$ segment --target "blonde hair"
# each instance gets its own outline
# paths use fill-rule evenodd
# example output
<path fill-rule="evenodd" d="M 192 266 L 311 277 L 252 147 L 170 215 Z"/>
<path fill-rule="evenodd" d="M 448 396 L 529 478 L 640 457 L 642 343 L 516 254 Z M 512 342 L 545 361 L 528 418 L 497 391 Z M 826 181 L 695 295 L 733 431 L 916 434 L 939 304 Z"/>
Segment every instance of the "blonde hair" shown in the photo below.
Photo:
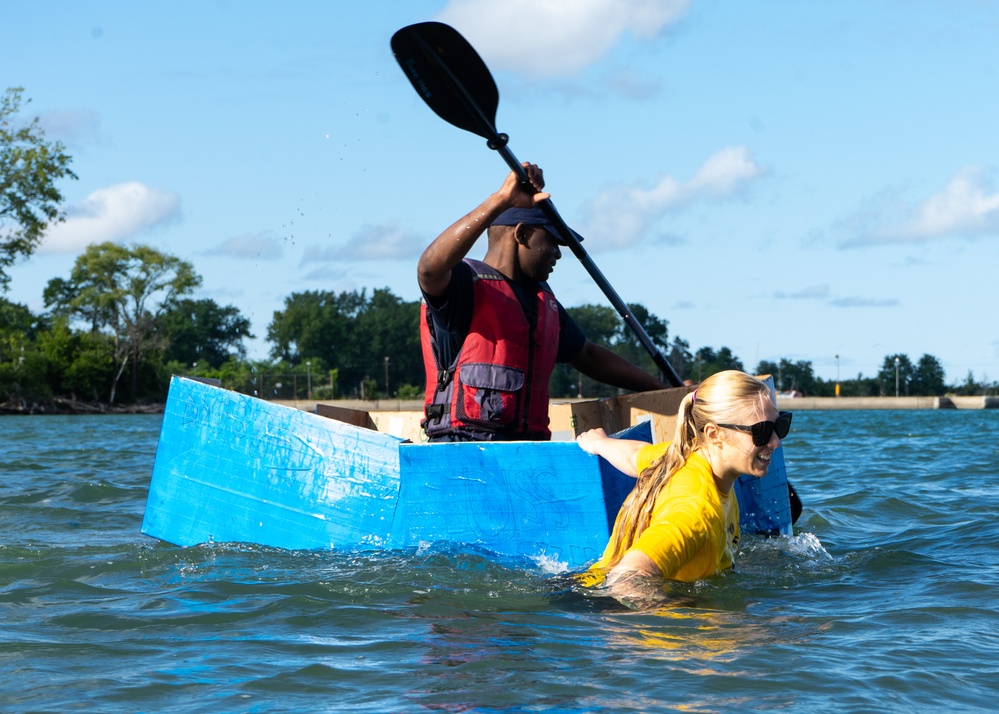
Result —
<path fill-rule="evenodd" d="M 611 542 L 613 549 L 608 565 L 613 568 L 649 525 L 658 496 L 699 445 L 700 434 L 707 423 L 737 423 L 754 407 L 764 408 L 773 402 L 770 387 L 759 379 L 737 370 L 728 370 L 717 373 L 706 379 L 692 392 L 684 397 L 679 407 L 674 437 L 663 456 L 640 473 L 635 486 L 623 504 Z"/>

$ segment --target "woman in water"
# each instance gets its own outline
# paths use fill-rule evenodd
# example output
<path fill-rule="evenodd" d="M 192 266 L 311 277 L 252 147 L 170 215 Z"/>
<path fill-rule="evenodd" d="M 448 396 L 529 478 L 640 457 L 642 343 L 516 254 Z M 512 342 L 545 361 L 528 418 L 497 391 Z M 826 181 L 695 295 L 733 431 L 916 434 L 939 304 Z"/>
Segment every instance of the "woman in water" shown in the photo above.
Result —
<path fill-rule="evenodd" d="M 674 441 L 657 444 L 611 438 L 601 428 L 583 433 L 576 440 L 585 451 L 602 457 L 624 473 L 639 479 L 621 508 L 602 558 L 580 577 L 585 586 L 602 586 L 613 597 L 635 607 L 658 595 L 663 580 L 695 581 L 731 567 L 740 537 L 738 502 L 731 489 L 739 475 L 766 476 L 772 455 L 790 429 L 791 413 L 777 411 L 769 387 L 759 379 L 732 369 L 712 375 L 680 402 Z"/>

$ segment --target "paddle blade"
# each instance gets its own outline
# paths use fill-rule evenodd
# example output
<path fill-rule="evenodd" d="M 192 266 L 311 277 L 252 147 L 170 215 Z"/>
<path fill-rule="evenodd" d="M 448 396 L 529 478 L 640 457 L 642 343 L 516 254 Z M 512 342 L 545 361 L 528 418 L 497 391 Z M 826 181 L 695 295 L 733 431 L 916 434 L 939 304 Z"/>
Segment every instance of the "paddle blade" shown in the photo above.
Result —
<path fill-rule="evenodd" d="M 449 123 L 491 141 L 496 141 L 495 119 L 499 97 L 496 85 L 486 65 L 471 45 L 453 27 L 437 22 L 424 22 L 404 27 L 395 33 L 391 40 L 391 47 L 396 59 L 418 93 L 436 114 Z"/>

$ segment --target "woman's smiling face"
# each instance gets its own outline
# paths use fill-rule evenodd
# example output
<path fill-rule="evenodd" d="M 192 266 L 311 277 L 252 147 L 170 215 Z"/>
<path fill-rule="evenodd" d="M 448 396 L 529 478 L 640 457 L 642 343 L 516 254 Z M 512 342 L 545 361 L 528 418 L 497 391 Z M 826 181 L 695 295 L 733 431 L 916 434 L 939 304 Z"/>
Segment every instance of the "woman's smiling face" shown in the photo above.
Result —
<path fill-rule="evenodd" d="M 761 478 L 767 474 L 773 453 L 780 446 L 781 442 L 775 431 L 771 433 L 769 441 L 763 446 L 754 445 L 752 434 L 746 431 L 718 426 L 719 430 L 725 433 L 719 436 L 723 444 L 721 450 L 722 462 L 718 465 L 725 473 L 716 474 L 720 476 L 730 473 L 746 474 Z M 749 426 L 762 421 L 775 421 L 779 415 L 778 411 L 770 402 L 764 404 L 757 404 L 745 411 L 743 419 L 739 421 L 739 425 Z"/>

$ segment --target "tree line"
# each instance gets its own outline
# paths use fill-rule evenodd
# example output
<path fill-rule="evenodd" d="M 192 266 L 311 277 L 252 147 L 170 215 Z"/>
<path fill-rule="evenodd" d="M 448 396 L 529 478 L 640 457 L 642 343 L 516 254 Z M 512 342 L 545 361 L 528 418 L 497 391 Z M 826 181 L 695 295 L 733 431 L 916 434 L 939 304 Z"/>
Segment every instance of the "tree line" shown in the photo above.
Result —
<path fill-rule="evenodd" d="M 66 277 L 51 278 L 42 293 L 46 310 L 39 314 L 0 296 L 0 400 L 12 406 L 61 398 L 108 406 L 163 402 L 171 374 L 218 378 L 225 387 L 265 398 L 421 398 L 425 376 L 419 341 L 420 302 L 403 300 L 386 288 L 349 291 L 307 291 L 290 294 L 267 326 L 268 360 L 248 360 L 244 341 L 252 336 L 249 322 L 235 306 L 190 297 L 202 282 L 190 263 L 147 246 L 106 243 L 88 246 Z M 969 375 L 963 384 L 947 385 L 939 359 L 925 354 L 914 363 L 905 354 L 887 355 L 877 375 L 841 381 L 842 396 L 893 396 L 897 392 L 904 396 L 981 393 L 984 388 Z M 693 349 L 680 336 L 669 340 L 668 323 L 638 304 L 628 306 L 681 377 L 697 382 L 723 369 L 747 369 L 728 347 Z M 566 309 L 589 338 L 654 373 L 657 367 L 612 307 L 588 304 Z M 751 371 L 773 375 L 778 390 L 833 397 L 837 384 L 815 376 L 811 362 L 761 361 Z M 616 395 L 618 390 L 592 381 L 567 365 L 558 365 L 550 383 L 553 398 L 596 398 Z"/>
<path fill-rule="evenodd" d="M 64 220 L 58 180 L 78 178 L 70 169 L 71 159 L 60 142 L 47 140 L 38 118 L 17 127 L 14 121 L 25 102 L 22 87 L 7 88 L 0 102 L 0 402 L 9 409 L 60 398 L 106 406 L 163 402 L 172 373 L 217 378 L 228 388 L 266 398 L 419 398 L 423 392 L 424 374 L 419 339 L 420 302 L 403 300 L 386 288 L 345 292 L 309 291 L 291 294 L 266 328 L 270 359 L 248 360 L 244 340 L 252 338 L 249 320 L 234 306 L 191 297 L 202 281 L 189 262 L 143 245 L 98 244 L 89 246 L 76 260 L 68 276 L 50 279 L 43 292 L 44 310 L 40 315 L 3 297 L 10 284 L 9 267 L 33 254 L 49 226 Z M 998 385 L 978 384 L 970 372 L 963 383 L 947 387 L 939 360 L 925 354 L 914 364 L 902 354 L 888 355 L 876 377 L 857 376 L 838 385 L 815 377 L 810 362 L 760 362 L 753 371 L 773 374 L 778 389 L 831 397 L 838 386 L 846 396 L 907 395 L 975 394 Z M 668 323 L 637 303 L 628 307 L 681 378 L 697 382 L 722 369 L 746 369 L 729 348 L 701 347 L 695 351 L 679 336 L 669 340 Z M 612 307 L 584 304 L 567 310 L 588 337 L 654 374 L 658 368 Z M 567 365 L 558 365 L 551 379 L 552 396 L 597 398 L 615 395 L 616 389 L 591 381 Z"/>

